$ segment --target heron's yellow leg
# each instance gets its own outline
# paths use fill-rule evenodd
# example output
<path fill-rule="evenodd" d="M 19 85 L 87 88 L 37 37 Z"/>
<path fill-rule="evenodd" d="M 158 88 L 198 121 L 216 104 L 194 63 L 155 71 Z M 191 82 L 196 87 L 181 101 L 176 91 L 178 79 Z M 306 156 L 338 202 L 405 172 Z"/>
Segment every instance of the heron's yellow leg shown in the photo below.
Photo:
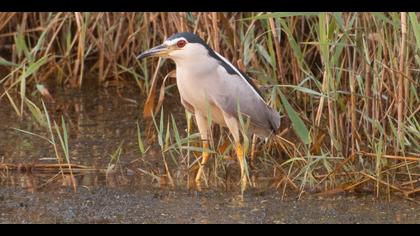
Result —
<path fill-rule="evenodd" d="M 238 160 L 240 165 L 241 175 L 241 191 L 242 193 L 246 190 L 247 186 L 247 177 L 245 171 L 245 162 L 244 157 L 245 159 L 244 153 L 244 149 L 242 144 L 241 143 L 237 143 L 236 146 L 236 152 Z"/>
<path fill-rule="evenodd" d="M 204 174 L 204 169 L 206 164 L 207 164 L 209 157 L 209 136 L 210 138 L 209 131 L 208 121 L 207 119 L 202 113 L 198 112 L 196 112 L 195 116 L 197 123 L 198 128 L 200 133 L 203 144 L 203 148 L 202 157 L 201 163 L 199 165 L 199 169 L 196 175 L 195 181 L 198 189 L 199 191 L 201 188 L 201 180 Z M 206 184 L 207 186 L 207 181 Z"/>
<path fill-rule="evenodd" d="M 209 158 L 209 154 L 208 149 L 209 151 L 209 146 L 208 141 L 203 141 L 203 148 L 201 164 L 200 163 L 199 169 L 196 176 L 195 180 L 197 184 L 199 184 L 201 180 L 203 173 L 204 168 L 207 163 Z"/>

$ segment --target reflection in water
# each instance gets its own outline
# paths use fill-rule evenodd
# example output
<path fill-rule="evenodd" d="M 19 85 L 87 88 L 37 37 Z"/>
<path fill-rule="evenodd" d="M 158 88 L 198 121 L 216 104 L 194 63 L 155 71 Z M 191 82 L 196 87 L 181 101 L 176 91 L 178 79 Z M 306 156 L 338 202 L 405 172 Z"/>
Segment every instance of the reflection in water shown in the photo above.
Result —
<path fill-rule="evenodd" d="M 78 188 L 88 188 L 96 186 L 105 186 L 110 188 L 125 187 L 132 185 L 139 185 L 143 182 L 139 176 L 129 176 L 123 173 L 107 173 L 104 171 L 86 171 L 79 173 L 73 173 L 73 175 L 67 173 L 63 174 L 57 170 L 56 174 L 52 172 L 48 173 L 25 173 L 6 171 L 0 171 L 0 185 L 5 186 L 18 186 L 32 193 L 40 191 L 53 191 L 62 190 L 73 191 L 73 184 Z"/>
<path fill-rule="evenodd" d="M 119 92 L 111 89 L 107 90 L 92 87 L 79 91 L 68 92 L 60 88 L 50 89 L 56 103 L 48 103 L 47 106 L 51 119 L 61 125 L 61 118 L 63 116 L 68 126 L 69 136 L 70 162 L 91 167 L 97 169 L 106 169 L 111 160 L 111 156 L 122 142 L 123 144 L 123 152 L 118 164 L 119 167 L 126 167 L 132 162 L 139 158 L 140 154 L 137 142 L 137 122 L 143 127 L 145 122 L 141 117 L 144 99 L 136 89 L 125 88 Z M 57 163 L 55 154 L 51 144 L 42 139 L 19 132 L 12 128 L 17 128 L 47 137 L 49 137 L 48 132 L 37 124 L 28 112 L 23 121 L 19 121 L 10 105 L 3 100 L 0 104 L 0 163 L 29 163 L 34 164 Z M 58 174 L 41 175 L 37 174 L 14 174 L 10 173 L 0 173 L 0 180 L 2 185 L 16 185 L 32 191 L 50 186 L 71 186 L 71 177 Z M 133 177 L 128 178 L 120 173 L 110 174 L 100 173 L 75 175 L 75 181 L 80 186 L 106 185 L 110 187 L 130 182 Z M 157 169 L 162 168 L 160 157 L 148 155 L 149 167 Z M 179 123 L 182 124 L 183 110 L 171 105 L 171 112 L 181 116 Z M 28 97 L 40 107 L 39 97 Z M 173 101 L 178 103 L 178 98 L 168 99 L 165 103 Z M 148 169 L 153 172 L 159 172 L 159 170 Z"/>

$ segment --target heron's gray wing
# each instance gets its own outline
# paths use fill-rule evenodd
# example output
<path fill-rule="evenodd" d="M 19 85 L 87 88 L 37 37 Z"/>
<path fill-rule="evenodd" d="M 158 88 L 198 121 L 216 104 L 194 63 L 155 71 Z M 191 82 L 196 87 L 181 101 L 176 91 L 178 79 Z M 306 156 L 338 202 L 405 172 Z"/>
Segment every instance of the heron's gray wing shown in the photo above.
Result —
<path fill-rule="evenodd" d="M 251 124 L 270 131 L 276 131 L 280 125 L 280 118 L 279 114 L 268 106 L 258 92 L 240 75 L 227 73 L 223 67 L 219 67 L 218 72 L 221 86 L 219 88 L 213 99 L 222 110 L 231 116 L 238 117 L 238 111 L 242 114 L 250 118 Z"/>

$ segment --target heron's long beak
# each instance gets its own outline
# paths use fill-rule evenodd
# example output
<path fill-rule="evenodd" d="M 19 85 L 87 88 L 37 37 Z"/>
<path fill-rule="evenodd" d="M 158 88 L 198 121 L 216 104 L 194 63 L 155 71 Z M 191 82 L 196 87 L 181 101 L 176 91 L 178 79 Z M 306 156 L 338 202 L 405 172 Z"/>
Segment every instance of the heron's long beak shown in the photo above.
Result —
<path fill-rule="evenodd" d="M 166 56 L 170 51 L 170 50 L 166 45 L 162 44 L 162 45 L 157 46 L 147 50 L 140 54 L 137 58 L 138 60 L 148 57 L 159 57 Z"/>

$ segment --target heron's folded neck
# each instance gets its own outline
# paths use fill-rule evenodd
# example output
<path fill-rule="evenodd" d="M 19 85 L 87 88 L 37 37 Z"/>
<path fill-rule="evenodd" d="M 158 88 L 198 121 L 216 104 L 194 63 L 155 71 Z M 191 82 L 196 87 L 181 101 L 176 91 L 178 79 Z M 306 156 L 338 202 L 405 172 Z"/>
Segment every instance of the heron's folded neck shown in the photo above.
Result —
<path fill-rule="evenodd" d="M 218 65 L 219 65 L 217 61 L 215 60 L 209 60 L 207 57 L 207 60 L 202 60 L 199 58 L 195 60 L 176 59 L 175 62 L 177 71 L 181 72 L 182 74 L 189 75 L 196 75 L 194 74 L 201 75 L 208 75 L 215 72 Z"/>

